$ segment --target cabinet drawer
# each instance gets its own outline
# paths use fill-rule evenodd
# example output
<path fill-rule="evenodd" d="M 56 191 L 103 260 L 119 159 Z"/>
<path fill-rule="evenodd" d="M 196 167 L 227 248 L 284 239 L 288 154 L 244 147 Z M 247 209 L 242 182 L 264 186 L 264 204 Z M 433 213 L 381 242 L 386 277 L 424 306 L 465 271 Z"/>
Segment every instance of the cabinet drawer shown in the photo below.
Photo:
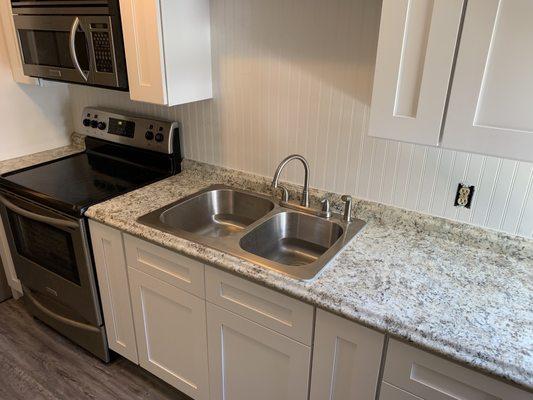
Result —
<path fill-rule="evenodd" d="M 274 291 L 211 267 L 206 267 L 206 296 L 208 301 L 227 309 L 309 346 L 312 340 L 313 320 L 313 307 Z"/>
<path fill-rule="evenodd" d="M 419 397 L 411 394 L 403 390 L 389 384 L 383 381 L 381 389 L 379 400 L 424 400 Z"/>
<path fill-rule="evenodd" d="M 390 340 L 387 355 L 383 378 L 387 382 L 397 387 L 407 391 L 426 400 L 455 400 L 459 399 L 478 400 L 522 400 L 531 399 L 531 395 L 514 387 L 429 353 L 395 340 Z"/>
<path fill-rule="evenodd" d="M 167 283 L 203 298 L 205 297 L 204 278 L 204 265 L 201 263 L 178 254 L 172 251 L 147 242 L 129 235 L 124 235 L 127 264 L 131 267 L 157 278 Z"/>

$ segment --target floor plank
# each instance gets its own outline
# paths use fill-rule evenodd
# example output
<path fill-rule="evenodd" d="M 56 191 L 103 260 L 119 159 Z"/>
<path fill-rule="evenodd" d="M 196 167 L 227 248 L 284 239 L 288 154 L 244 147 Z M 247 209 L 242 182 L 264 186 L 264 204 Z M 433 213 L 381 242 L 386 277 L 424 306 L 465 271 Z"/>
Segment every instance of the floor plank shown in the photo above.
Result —
<path fill-rule="evenodd" d="M 0 400 L 82 400 L 86 399 L 101 400 L 190 400 L 188 397 L 124 358 L 120 358 L 109 364 L 105 364 L 43 324 L 31 317 L 23 307 L 22 300 L 9 300 L 0 304 Z"/>

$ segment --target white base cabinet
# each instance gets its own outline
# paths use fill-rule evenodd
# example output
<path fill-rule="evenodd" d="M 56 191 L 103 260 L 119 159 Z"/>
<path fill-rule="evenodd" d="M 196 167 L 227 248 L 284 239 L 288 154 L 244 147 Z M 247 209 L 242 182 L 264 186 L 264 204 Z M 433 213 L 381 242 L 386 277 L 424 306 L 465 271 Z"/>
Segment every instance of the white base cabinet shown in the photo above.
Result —
<path fill-rule="evenodd" d="M 308 395 L 308 386 L 311 351 L 309 347 L 213 304 L 207 303 L 211 400 L 306 400 Z"/>
<path fill-rule="evenodd" d="M 449 361 L 396 340 L 390 340 L 387 352 L 387 356 L 383 376 L 383 385 L 380 400 L 404 399 L 443 400 L 533 400 L 533 394 L 526 392 L 483 375 Z M 395 392 L 398 397 L 393 397 Z"/>
<path fill-rule="evenodd" d="M 133 310 L 139 353 L 140 365 L 144 368 L 186 394 L 198 400 L 209 400 L 205 302 L 204 300 L 137 270 L 129 267 L 129 272 Z"/>
<path fill-rule="evenodd" d="M 312 376 L 311 383 L 311 400 L 371 400 L 375 399 L 379 378 L 380 367 L 385 335 L 324 311 L 318 309 L 316 318 Z"/>
<path fill-rule="evenodd" d="M 110 347 L 194 399 L 201 400 L 375 400 L 379 390 L 379 400 L 533 400 L 532 394 L 391 338 L 388 345 L 385 364 L 381 366 L 385 335 L 325 311 L 317 310 L 315 326 L 313 307 L 262 286 L 203 264 L 90 220 L 90 227 L 99 286 Z M 384 371 L 379 383 L 380 370 Z"/>
<path fill-rule="evenodd" d="M 95 260 L 100 295 L 109 347 L 116 352 L 133 362 L 138 363 L 137 347 L 134 328 L 126 263 L 124 253 L 124 246 L 121 232 L 117 230 L 93 221 L 89 221 L 93 251 Z"/>

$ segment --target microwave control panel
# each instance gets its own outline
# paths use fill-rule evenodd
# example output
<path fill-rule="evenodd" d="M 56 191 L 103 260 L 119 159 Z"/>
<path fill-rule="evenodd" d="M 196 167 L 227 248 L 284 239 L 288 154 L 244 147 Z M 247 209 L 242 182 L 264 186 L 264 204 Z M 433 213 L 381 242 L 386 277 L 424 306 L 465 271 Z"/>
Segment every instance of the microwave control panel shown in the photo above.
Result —
<path fill-rule="evenodd" d="M 179 131 L 179 124 L 175 122 L 164 121 L 141 117 L 124 115 L 119 113 L 103 109 L 88 107 L 84 109 L 81 122 L 82 130 L 80 133 L 101 139 L 167 154 L 172 154 L 179 149 L 174 149 L 174 146 L 177 142 Z"/>
<path fill-rule="evenodd" d="M 96 70 L 99 72 L 113 73 L 113 63 L 112 52 L 111 39 L 110 35 L 108 31 L 94 31 L 92 33 L 91 32 L 95 58 Z"/>

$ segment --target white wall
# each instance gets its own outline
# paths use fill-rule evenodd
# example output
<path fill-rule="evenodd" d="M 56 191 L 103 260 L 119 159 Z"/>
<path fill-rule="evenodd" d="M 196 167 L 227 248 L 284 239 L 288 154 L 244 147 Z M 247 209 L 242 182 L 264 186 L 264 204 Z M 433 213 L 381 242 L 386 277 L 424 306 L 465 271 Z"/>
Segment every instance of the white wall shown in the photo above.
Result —
<path fill-rule="evenodd" d="M 183 141 L 185 157 L 271 176 L 280 160 L 290 153 L 302 153 L 311 163 L 311 186 L 342 193 L 347 192 L 363 198 L 531 237 L 533 233 L 533 164 L 370 138 L 366 136 L 381 2 L 374 0 L 212 0 L 214 76 L 216 99 L 173 108 L 158 107 L 129 101 L 127 94 L 73 86 L 71 91 L 73 116 L 79 124 L 82 106 L 100 105 L 177 120 L 183 123 Z M 454 208 L 453 203 L 456 187 L 460 181 L 477 186 L 472 210 Z M 289 180 L 300 182 L 301 176 L 296 167 L 289 171 Z"/>
<path fill-rule="evenodd" d="M 65 145 L 69 143 L 72 130 L 72 121 L 69 100 L 68 85 L 54 85 L 54 87 L 40 87 L 17 84 L 13 80 L 2 29 L 0 29 L 0 119 L 1 123 L 0 132 L 0 161 Z"/>

